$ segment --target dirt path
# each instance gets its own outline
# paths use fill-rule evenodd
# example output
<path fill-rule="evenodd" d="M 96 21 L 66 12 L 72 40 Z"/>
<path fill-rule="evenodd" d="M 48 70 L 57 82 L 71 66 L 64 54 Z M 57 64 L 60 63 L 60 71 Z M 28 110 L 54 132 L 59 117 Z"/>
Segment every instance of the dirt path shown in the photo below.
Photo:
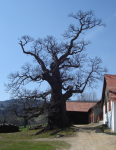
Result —
<path fill-rule="evenodd" d="M 36 139 L 33 141 L 59 141 L 57 140 L 62 141 L 64 141 L 72 145 L 71 146 L 69 149 L 70 150 L 116 150 L 116 136 L 111 135 L 103 133 L 100 129 L 96 129 L 95 127 L 91 126 L 84 126 L 78 125 L 77 127 L 78 129 L 76 135 L 72 137 L 63 137 L 57 138 L 45 139 L 41 138 L 43 139 Z"/>

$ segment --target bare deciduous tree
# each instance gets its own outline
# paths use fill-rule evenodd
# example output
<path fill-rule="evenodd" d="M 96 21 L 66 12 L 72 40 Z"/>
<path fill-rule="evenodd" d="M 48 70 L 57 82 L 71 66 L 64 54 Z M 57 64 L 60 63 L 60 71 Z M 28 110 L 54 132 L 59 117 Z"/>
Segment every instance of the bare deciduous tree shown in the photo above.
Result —
<path fill-rule="evenodd" d="M 83 92 L 83 93 L 77 96 L 77 100 L 80 101 L 98 101 L 97 95 L 96 92 L 92 91 L 93 92 L 90 92 L 86 93 L 88 92 Z"/>
<path fill-rule="evenodd" d="M 65 105 L 66 100 L 70 98 L 74 93 L 82 93 L 87 85 L 90 87 L 94 86 L 98 80 L 102 80 L 103 74 L 107 69 L 101 67 L 102 62 L 100 58 L 96 57 L 93 59 L 87 58 L 87 56 L 84 52 L 86 46 L 90 43 L 80 39 L 79 37 L 88 30 L 93 28 L 97 26 L 105 26 L 101 19 L 97 19 L 94 15 L 93 11 L 84 12 L 80 11 L 75 15 L 70 13 L 69 17 L 75 18 L 77 22 L 77 26 L 70 24 L 68 30 L 63 34 L 64 42 L 57 43 L 59 42 L 55 38 L 51 36 L 47 36 L 47 37 L 42 39 L 38 38 L 37 41 L 29 36 L 24 36 L 19 39 L 19 43 L 24 54 L 32 56 L 35 60 L 36 64 L 35 67 L 28 63 L 22 67 L 22 72 L 11 73 L 9 76 L 10 81 L 7 85 L 8 90 L 12 90 L 13 97 L 23 97 L 23 98 L 27 97 L 36 98 L 39 94 L 37 89 L 33 93 L 35 92 L 35 95 L 31 94 L 26 90 L 21 90 L 21 87 L 33 81 L 39 84 L 43 82 L 43 81 L 47 81 L 51 88 L 51 94 L 49 111 L 48 118 L 48 126 L 51 130 L 54 126 L 59 127 L 64 127 L 68 125 L 68 119 L 66 113 L 66 103 Z M 27 47 L 32 43 L 31 50 Z M 41 94 L 44 95 L 44 92 Z"/>
<path fill-rule="evenodd" d="M 23 91 L 22 95 L 20 92 L 20 97 L 18 92 L 18 96 L 21 98 L 19 99 L 17 99 L 7 106 L 5 110 L 6 110 L 5 112 L 7 116 L 12 117 L 10 116 L 16 115 L 18 117 L 24 118 L 24 127 L 26 127 L 28 120 L 30 120 L 32 118 L 40 116 L 42 114 L 46 114 L 48 113 L 49 103 L 46 103 L 47 98 L 47 95 L 51 94 L 50 93 L 50 91 L 49 91 L 45 93 L 38 94 L 36 95 L 35 91 L 31 93 L 31 91 L 27 90 L 29 91 Z M 25 99 L 21 99 L 24 97 L 25 97 Z"/>

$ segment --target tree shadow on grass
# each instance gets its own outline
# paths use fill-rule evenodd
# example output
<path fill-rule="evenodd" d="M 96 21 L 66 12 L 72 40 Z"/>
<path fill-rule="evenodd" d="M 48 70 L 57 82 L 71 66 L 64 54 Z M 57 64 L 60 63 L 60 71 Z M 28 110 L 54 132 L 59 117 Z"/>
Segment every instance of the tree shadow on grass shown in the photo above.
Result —
<path fill-rule="evenodd" d="M 57 129 L 59 130 L 52 132 L 54 133 L 49 134 L 51 135 L 60 134 L 58 135 L 64 136 L 63 133 L 66 135 L 71 134 L 72 134 L 78 131 L 78 128 L 74 126 L 70 126 L 66 128 Z"/>
<path fill-rule="evenodd" d="M 62 129 L 57 130 L 59 131 L 55 131 L 49 135 L 54 135 L 60 133 L 58 132 L 62 131 Z"/>
<path fill-rule="evenodd" d="M 35 134 L 36 135 L 44 133 L 48 131 L 50 131 L 49 135 L 54 136 L 55 135 L 59 135 L 61 137 L 67 135 L 65 136 L 73 134 L 78 131 L 78 128 L 74 126 L 68 126 L 70 127 L 63 128 L 59 128 L 52 130 L 46 130 L 45 128 Z"/>

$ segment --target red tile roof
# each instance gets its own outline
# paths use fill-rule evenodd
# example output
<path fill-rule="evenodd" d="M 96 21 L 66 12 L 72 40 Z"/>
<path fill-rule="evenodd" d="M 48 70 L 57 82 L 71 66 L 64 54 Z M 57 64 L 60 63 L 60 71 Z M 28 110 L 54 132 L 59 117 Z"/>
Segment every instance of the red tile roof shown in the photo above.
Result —
<path fill-rule="evenodd" d="M 112 101 L 116 102 L 116 75 L 105 75 L 104 74 L 105 78 L 109 92 L 110 97 Z"/>
<path fill-rule="evenodd" d="M 88 112 L 89 109 L 97 103 L 98 102 L 66 102 L 66 110 L 69 111 L 77 111 L 84 112 Z"/>

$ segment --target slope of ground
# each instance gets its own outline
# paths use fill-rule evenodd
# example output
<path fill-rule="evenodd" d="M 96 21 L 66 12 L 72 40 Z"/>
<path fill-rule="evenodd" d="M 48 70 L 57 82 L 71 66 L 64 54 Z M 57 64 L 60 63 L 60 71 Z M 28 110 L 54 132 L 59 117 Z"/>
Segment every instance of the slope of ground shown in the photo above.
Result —
<path fill-rule="evenodd" d="M 76 134 L 71 137 L 66 137 L 54 138 L 48 139 L 50 140 L 44 139 L 33 139 L 36 141 L 57 141 L 55 140 L 60 141 L 64 141 L 68 143 L 69 144 L 71 144 L 71 148 L 70 146 L 69 150 L 99 150 L 97 149 L 102 150 L 116 150 L 116 137 L 115 135 L 111 135 L 109 134 L 103 133 L 101 129 L 95 128 L 95 126 L 81 125 L 76 125 L 76 126 L 78 129 L 76 133 Z"/>

